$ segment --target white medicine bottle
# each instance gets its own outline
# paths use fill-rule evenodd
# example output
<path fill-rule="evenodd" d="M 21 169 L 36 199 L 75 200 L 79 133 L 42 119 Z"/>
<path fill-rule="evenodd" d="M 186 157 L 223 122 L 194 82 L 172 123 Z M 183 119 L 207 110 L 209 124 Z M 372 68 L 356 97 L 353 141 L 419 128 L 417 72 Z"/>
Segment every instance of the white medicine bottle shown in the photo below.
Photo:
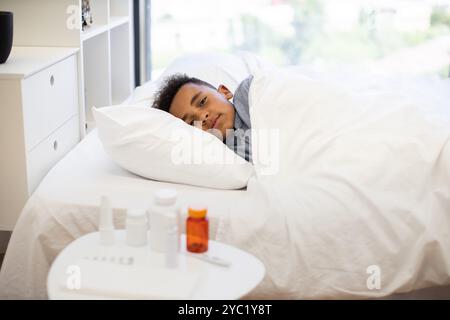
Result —
<path fill-rule="evenodd" d="M 179 211 L 177 205 L 177 193 L 175 189 L 160 189 L 155 195 L 153 204 L 149 210 L 149 240 L 151 249 L 156 251 L 163 252 L 167 252 L 168 235 L 168 231 L 174 227 L 174 223 L 178 228 L 179 220 Z M 174 215 L 176 219 L 172 219 Z M 179 235 L 177 235 L 178 239 Z"/>
<path fill-rule="evenodd" d="M 169 225 L 167 229 L 166 241 L 165 264 L 166 268 L 175 268 L 178 266 L 179 244 L 179 237 L 178 220 L 175 215 L 169 215 Z"/>
<path fill-rule="evenodd" d="M 127 245 L 132 246 L 143 246 L 147 244 L 147 236 L 148 226 L 147 217 L 144 211 L 128 210 L 127 214 L 126 223 L 126 241 Z"/>

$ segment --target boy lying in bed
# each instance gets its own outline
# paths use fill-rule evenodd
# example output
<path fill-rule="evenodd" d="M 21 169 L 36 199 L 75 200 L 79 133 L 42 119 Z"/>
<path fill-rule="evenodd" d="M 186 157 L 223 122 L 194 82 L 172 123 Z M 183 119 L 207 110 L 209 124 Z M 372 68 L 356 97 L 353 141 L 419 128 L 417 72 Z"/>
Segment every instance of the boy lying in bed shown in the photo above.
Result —
<path fill-rule="evenodd" d="M 253 76 L 250 76 L 241 82 L 233 95 L 226 86 L 220 85 L 217 89 L 209 83 L 196 78 L 189 77 L 183 74 L 176 74 L 167 78 L 155 96 L 153 107 L 163 110 L 183 120 L 188 124 L 195 126 L 211 133 L 217 136 L 231 149 L 247 161 L 252 162 L 251 147 L 251 136 L 250 132 L 251 126 L 249 112 L 249 102 L 248 95 L 250 86 Z M 233 98 L 233 102 L 229 101 Z"/>

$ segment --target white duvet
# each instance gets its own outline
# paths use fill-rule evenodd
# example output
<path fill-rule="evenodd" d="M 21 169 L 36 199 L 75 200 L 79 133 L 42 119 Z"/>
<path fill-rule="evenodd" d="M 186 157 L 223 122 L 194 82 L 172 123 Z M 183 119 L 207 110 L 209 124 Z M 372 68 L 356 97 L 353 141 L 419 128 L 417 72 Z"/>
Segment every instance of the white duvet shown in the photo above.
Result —
<path fill-rule="evenodd" d="M 302 73 L 295 69 L 273 69 L 256 72 L 250 91 L 250 108 L 253 133 L 253 157 L 260 161 L 254 164 L 259 177 L 249 182 L 248 197 L 233 209 L 240 213 L 229 220 L 221 235 L 222 240 L 246 249 L 261 259 L 267 268 L 267 277 L 254 294 L 258 297 L 297 298 L 350 298 L 377 297 L 450 282 L 450 82 L 436 79 L 423 80 L 391 79 L 360 77 L 345 81 L 345 77 L 326 80 L 322 76 Z"/>
<path fill-rule="evenodd" d="M 256 69 L 250 91 L 250 111 L 253 130 L 252 142 L 256 173 L 250 180 L 244 197 L 240 196 L 231 201 L 218 197 L 215 204 L 223 209 L 224 214 L 217 229 L 216 239 L 235 245 L 255 255 L 266 265 L 266 277 L 249 297 L 256 298 L 355 298 L 378 297 L 425 287 L 450 284 L 450 82 L 442 80 L 410 80 L 321 75 L 293 68 L 289 69 Z M 21 298 L 46 298 L 45 279 L 52 260 L 71 240 L 96 228 L 95 215 L 97 208 L 71 200 L 68 204 L 35 196 L 26 206 L 14 232 L 0 277 L 0 296 Z M 113 186 L 114 176 L 106 176 L 97 187 L 116 188 L 116 200 L 120 201 L 122 186 Z M 66 189 L 71 181 L 52 181 L 51 185 Z M 133 197 L 147 197 L 143 183 Z M 89 194 L 101 193 L 85 181 Z M 43 183 L 48 186 L 54 169 Z M 55 169 L 61 168 L 69 160 L 65 159 Z"/>

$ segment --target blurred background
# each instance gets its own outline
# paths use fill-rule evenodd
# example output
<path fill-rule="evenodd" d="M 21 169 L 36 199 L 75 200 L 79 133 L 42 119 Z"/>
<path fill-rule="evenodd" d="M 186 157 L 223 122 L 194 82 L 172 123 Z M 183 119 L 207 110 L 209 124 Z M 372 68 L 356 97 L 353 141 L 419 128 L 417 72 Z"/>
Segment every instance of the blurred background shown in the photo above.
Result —
<path fill-rule="evenodd" d="M 388 73 L 411 74 L 435 74 L 443 77 L 448 76 L 450 63 L 450 0 L 189 0 L 146 0 L 145 20 L 147 25 L 145 37 L 145 79 L 156 78 L 168 64 L 181 54 L 206 51 L 235 52 L 241 50 L 251 51 L 278 65 L 302 64 L 322 68 L 327 68 L 346 65 L 350 68 L 362 68 L 368 71 L 384 74 Z"/>

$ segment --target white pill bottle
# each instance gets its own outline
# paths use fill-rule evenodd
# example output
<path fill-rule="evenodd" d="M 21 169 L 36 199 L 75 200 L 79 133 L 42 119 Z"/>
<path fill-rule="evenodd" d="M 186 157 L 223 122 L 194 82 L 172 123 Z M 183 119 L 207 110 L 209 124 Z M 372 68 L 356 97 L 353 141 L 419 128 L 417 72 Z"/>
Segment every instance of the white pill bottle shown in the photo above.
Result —
<path fill-rule="evenodd" d="M 134 210 L 128 210 L 127 214 L 126 225 L 126 242 L 128 246 L 143 246 L 147 244 L 147 239 L 148 227 L 147 216 L 144 210 L 140 211 Z"/>
<path fill-rule="evenodd" d="M 179 247 L 179 209 L 177 205 L 177 193 L 175 189 L 161 189 L 155 194 L 153 204 L 148 211 L 149 221 L 149 233 L 150 247 L 152 250 L 165 253 L 167 250 L 168 237 L 169 231 L 175 227 L 177 227 L 178 233 L 177 237 L 178 239 L 178 249 Z"/>

